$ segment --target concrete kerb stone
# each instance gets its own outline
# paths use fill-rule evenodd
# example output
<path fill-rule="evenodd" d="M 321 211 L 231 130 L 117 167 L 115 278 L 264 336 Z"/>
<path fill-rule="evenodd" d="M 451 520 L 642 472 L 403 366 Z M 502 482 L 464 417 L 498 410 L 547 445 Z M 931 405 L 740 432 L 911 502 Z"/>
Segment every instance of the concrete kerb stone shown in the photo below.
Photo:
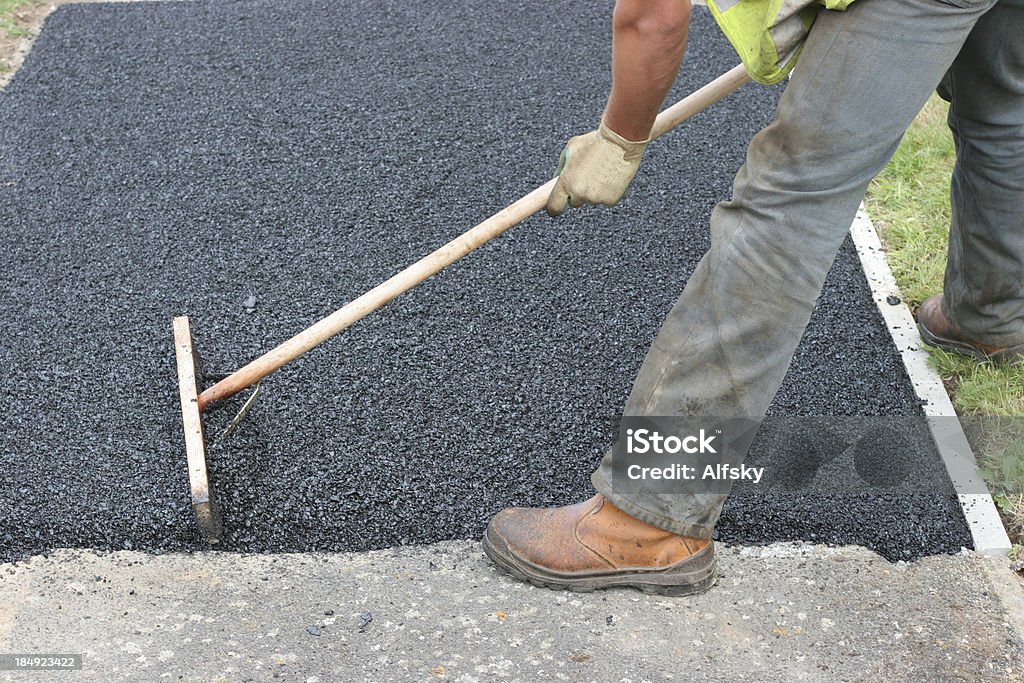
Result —
<path fill-rule="evenodd" d="M 1012 546 L 987 487 L 978 473 L 977 463 L 940 377 L 928 362 L 929 356 L 923 348 L 912 313 L 904 300 L 886 260 L 884 250 L 863 204 L 851 226 L 850 232 L 876 304 L 900 354 L 909 377 L 918 395 L 923 401 L 922 408 L 928 418 L 933 437 L 956 489 L 961 507 L 970 528 L 976 551 L 1004 557 Z"/>

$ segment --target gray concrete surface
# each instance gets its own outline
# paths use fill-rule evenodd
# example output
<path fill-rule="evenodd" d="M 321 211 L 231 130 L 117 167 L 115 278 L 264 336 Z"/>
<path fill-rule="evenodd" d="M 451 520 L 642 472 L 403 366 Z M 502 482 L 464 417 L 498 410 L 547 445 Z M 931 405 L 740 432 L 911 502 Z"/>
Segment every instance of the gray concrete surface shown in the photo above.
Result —
<path fill-rule="evenodd" d="M 1024 591 L 1002 561 L 972 553 L 893 564 L 862 548 L 778 544 L 763 548 L 727 549 L 721 555 L 722 578 L 715 589 L 698 597 L 669 599 L 627 590 L 581 595 L 532 588 L 504 577 L 484 559 L 476 542 L 456 541 L 427 546 L 348 554 L 244 555 L 218 553 L 151 555 L 134 552 L 61 551 L 14 565 L 0 565 L 0 652 L 56 652 L 84 654 L 84 670 L 61 673 L 59 680 L 311 681 L 617 681 L 734 680 L 741 681 L 1024 680 Z M 0 681 L 55 680 L 54 674 L 0 673 Z"/>

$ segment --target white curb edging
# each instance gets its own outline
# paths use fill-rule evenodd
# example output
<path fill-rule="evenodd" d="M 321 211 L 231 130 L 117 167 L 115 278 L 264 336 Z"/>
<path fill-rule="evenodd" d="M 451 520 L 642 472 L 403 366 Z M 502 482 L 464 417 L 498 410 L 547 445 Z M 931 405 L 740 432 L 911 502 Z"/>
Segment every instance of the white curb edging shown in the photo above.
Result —
<path fill-rule="evenodd" d="M 928 362 L 928 353 L 921 348 L 922 342 L 918 334 L 916 323 L 898 288 L 885 256 L 880 240 L 866 211 L 862 205 L 849 229 L 875 301 L 901 357 L 917 395 L 924 400 L 923 411 L 928 418 L 931 432 L 955 488 L 977 552 L 993 555 L 1007 555 L 1011 545 L 987 486 L 977 472 L 977 463 L 940 377 Z M 899 303 L 892 305 L 886 300 L 891 296 L 899 298 Z"/>

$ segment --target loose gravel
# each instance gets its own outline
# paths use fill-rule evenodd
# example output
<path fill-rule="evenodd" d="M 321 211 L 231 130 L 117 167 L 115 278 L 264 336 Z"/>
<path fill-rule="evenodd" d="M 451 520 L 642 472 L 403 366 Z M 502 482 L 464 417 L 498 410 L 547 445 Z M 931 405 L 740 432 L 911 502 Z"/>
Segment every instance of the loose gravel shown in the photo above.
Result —
<path fill-rule="evenodd" d="M 547 179 L 566 138 L 595 126 L 609 83 L 609 3 L 593 6 L 569 2 L 227 2 L 68 5 L 54 12 L 21 70 L 0 97 L 0 303 L 5 325 L 0 347 L 0 560 L 68 546 L 159 551 L 202 549 L 191 518 L 171 338 L 171 316 L 187 313 L 208 371 L 230 371 L 361 293 Z M 355 550 L 478 536 L 491 515 L 508 504 L 559 505 L 590 495 L 588 475 L 607 446 L 636 371 L 662 319 L 708 245 L 707 219 L 714 202 L 726 198 L 750 137 L 770 121 L 779 88 L 748 87 L 655 144 L 621 207 L 573 212 L 559 222 L 537 216 L 265 381 L 265 392 L 236 436 L 211 449 L 210 461 L 228 530 L 223 549 L 239 551 Z M 788 538 L 867 545 L 894 560 L 957 551 L 971 540 L 951 489 L 849 494 L 786 489 L 737 489 L 719 524 L 719 539 L 746 545 Z M 920 415 L 919 406 L 869 294 L 852 246 L 843 247 L 772 414 L 779 415 Z M 705 11 L 698 8 L 675 99 L 731 67 L 737 60 Z M 940 477 L 941 463 L 926 436 L 911 446 L 921 472 Z M 231 405 L 207 415 L 210 437 L 231 418 Z M 773 458 L 769 437 L 752 457 Z"/>

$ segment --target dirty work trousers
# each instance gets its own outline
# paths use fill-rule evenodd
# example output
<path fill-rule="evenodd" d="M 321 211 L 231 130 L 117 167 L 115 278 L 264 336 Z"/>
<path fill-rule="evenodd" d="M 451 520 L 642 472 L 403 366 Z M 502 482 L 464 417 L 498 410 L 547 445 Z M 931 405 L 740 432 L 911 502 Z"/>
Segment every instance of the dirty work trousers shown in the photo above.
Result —
<path fill-rule="evenodd" d="M 952 101 L 949 122 L 956 140 L 957 162 L 952 182 L 953 213 L 944 299 L 947 314 L 969 338 L 1003 347 L 1024 341 L 1024 0 L 859 0 L 845 12 L 822 10 L 810 33 L 798 65 L 780 101 L 774 122 L 754 138 L 735 180 L 732 198 L 716 206 L 711 217 L 711 245 L 663 324 L 639 372 L 624 412 L 626 416 L 666 416 L 763 417 L 787 370 L 828 271 L 871 180 L 890 159 L 908 125 L 935 89 Z M 672 532 L 707 539 L 718 519 L 725 496 L 713 494 L 621 494 L 612 485 L 615 464 L 609 454 L 591 477 L 596 489 L 629 514 Z"/>

